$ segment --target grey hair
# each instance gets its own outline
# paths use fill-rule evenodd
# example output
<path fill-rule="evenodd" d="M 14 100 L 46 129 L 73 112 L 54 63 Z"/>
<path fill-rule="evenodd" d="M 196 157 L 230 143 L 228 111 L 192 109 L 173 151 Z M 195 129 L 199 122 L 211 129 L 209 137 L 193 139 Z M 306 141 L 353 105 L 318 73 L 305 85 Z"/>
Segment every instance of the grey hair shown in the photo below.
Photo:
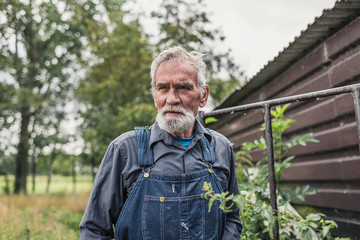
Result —
<path fill-rule="evenodd" d="M 205 55 L 197 51 L 187 52 L 184 48 L 177 46 L 179 47 L 175 47 L 169 48 L 160 53 L 154 60 L 151 65 L 151 79 L 152 91 L 154 94 L 155 86 L 155 75 L 158 68 L 162 63 L 172 60 L 184 61 L 190 63 L 194 68 L 197 73 L 197 83 L 200 95 L 200 98 L 204 96 L 206 89 L 206 79 L 205 77 L 206 65 L 202 59 L 202 57 Z"/>

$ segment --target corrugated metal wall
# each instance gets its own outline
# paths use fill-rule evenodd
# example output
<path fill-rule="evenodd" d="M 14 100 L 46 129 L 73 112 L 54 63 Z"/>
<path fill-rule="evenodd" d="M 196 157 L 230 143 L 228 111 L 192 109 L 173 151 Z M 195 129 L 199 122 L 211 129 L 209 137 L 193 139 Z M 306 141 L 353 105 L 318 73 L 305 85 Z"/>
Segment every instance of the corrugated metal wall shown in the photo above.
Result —
<path fill-rule="evenodd" d="M 312 132 L 320 142 L 309 144 L 305 147 L 297 147 L 291 150 L 288 155 L 297 155 L 291 167 L 282 174 L 282 182 L 289 184 L 309 184 L 318 190 L 318 194 L 306 197 L 305 205 L 313 206 L 319 209 L 331 219 L 336 220 L 339 226 L 337 233 L 342 235 L 360 239 L 360 157 L 355 118 L 353 97 L 348 94 L 344 94 L 313 101 L 293 103 L 286 113 L 286 117 L 295 119 L 296 123 L 286 133 L 287 138 L 298 134 Z M 276 77 L 268 81 L 255 91 L 251 93 L 238 105 L 337 87 L 360 82 L 360 19 L 359 17 L 338 31 Z M 219 122 L 208 126 L 222 133 L 234 143 L 234 150 L 238 151 L 244 141 L 251 141 L 259 138 L 264 135 L 260 130 L 260 126 L 263 121 L 263 113 L 261 109 L 245 113 L 237 113 L 221 116 Z M 260 160 L 263 153 L 259 151 L 253 153 L 254 161 Z"/>

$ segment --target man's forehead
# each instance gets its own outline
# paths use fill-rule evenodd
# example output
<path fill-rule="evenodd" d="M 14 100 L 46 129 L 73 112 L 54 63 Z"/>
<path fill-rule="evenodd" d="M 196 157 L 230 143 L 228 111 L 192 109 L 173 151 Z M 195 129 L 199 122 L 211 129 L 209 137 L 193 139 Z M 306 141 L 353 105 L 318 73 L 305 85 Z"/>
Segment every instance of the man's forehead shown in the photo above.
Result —
<path fill-rule="evenodd" d="M 196 85 L 196 78 L 185 74 L 181 74 L 177 75 L 158 75 L 155 81 L 155 86 L 164 85 L 185 86 L 183 85 L 186 85 L 191 86 Z"/>

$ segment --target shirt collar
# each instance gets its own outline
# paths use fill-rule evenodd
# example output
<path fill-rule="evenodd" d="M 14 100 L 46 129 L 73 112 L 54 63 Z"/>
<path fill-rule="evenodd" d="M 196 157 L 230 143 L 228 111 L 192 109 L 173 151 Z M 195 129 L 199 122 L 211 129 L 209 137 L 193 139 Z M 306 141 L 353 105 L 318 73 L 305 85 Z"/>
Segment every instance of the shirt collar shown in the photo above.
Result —
<path fill-rule="evenodd" d="M 150 146 L 154 143 L 158 141 L 164 141 L 164 143 L 170 145 L 174 145 L 174 139 L 175 139 L 171 134 L 160 128 L 157 122 L 156 122 L 151 126 L 151 130 L 150 143 L 149 141 Z M 205 127 L 200 124 L 200 122 L 196 119 L 194 125 L 195 123 L 195 128 L 194 139 L 197 141 L 203 137 L 205 134 L 205 136 L 208 140 L 210 143 L 212 141 L 212 137 L 210 133 Z"/>

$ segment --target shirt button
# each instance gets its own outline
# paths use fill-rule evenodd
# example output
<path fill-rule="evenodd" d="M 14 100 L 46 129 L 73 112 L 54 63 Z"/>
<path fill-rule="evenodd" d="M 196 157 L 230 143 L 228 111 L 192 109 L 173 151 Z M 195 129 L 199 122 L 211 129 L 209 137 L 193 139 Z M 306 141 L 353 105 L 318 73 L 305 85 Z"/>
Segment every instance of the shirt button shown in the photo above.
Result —
<path fill-rule="evenodd" d="M 165 198 L 164 197 L 160 197 L 160 202 L 164 202 L 165 200 Z"/>
<path fill-rule="evenodd" d="M 201 194 L 201 199 L 204 199 L 204 194 Z"/>

